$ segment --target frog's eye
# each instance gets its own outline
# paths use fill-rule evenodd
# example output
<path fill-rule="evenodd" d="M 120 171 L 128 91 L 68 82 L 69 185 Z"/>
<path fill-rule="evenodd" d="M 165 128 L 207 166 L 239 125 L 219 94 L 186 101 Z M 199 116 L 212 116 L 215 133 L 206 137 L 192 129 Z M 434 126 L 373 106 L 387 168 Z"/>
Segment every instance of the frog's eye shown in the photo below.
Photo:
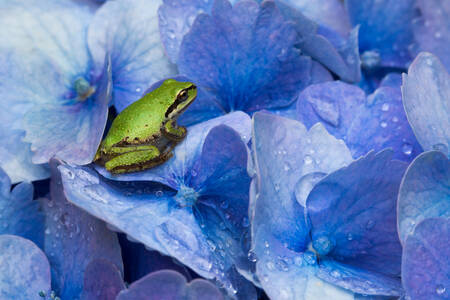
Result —
<path fill-rule="evenodd" d="M 188 92 L 186 90 L 182 90 L 178 95 L 177 97 L 177 101 L 179 102 L 183 102 L 187 100 L 188 98 Z"/>

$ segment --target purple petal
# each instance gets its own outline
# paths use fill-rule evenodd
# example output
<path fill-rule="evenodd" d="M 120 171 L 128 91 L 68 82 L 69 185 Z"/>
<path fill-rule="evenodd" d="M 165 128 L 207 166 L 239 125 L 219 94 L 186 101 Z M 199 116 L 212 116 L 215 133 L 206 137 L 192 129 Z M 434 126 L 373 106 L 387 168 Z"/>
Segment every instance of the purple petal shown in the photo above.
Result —
<path fill-rule="evenodd" d="M 250 135 L 250 119 L 247 114 L 240 112 L 234 112 L 227 115 L 206 121 L 190 127 L 189 126 L 187 135 L 184 141 L 175 147 L 174 153 L 174 157 L 159 167 L 144 171 L 119 175 L 113 175 L 104 169 L 97 166 L 96 169 L 104 176 L 111 179 L 122 181 L 156 181 L 176 189 L 179 187 L 180 181 L 184 181 L 184 178 L 191 177 L 191 172 L 195 163 L 199 158 L 202 151 L 203 143 L 206 136 L 213 127 L 223 124 L 229 126 L 238 132 L 244 141 L 248 142 Z"/>
<path fill-rule="evenodd" d="M 426 218 L 437 217 L 450 217 L 450 196 L 449 192 L 450 180 L 450 161 L 443 153 L 436 151 L 430 151 L 420 155 L 412 162 L 404 176 L 400 189 L 398 199 L 398 224 L 400 240 L 404 243 L 405 239 L 414 231 L 414 227 Z"/>
<path fill-rule="evenodd" d="M 416 7 L 420 10 L 421 16 L 413 22 L 413 28 L 415 43 L 413 50 L 415 56 L 421 51 L 427 51 L 432 53 L 440 59 L 450 73 L 450 21 L 447 16 L 450 15 L 450 2 L 443 0 L 417 0 L 415 3 Z"/>
<path fill-rule="evenodd" d="M 395 282 L 395 280 L 386 280 L 382 277 L 393 279 L 400 274 L 401 247 L 396 230 L 396 205 L 397 195 L 401 179 L 406 168 L 406 164 L 392 159 L 392 151 L 386 150 L 376 154 L 372 152 L 349 165 L 329 175 L 316 184 L 309 195 L 306 203 L 307 213 L 312 229 L 311 233 L 313 246 L 319 253 L 328 257 L 351 268 L 361 269 L 381 278 L 370 283 L 374 285 L 364 292 L 358 282 L 364 280 L 356 274 L 351 282 L 347 281 L 350 286 L 343 286 L 359 293 L 389 295 L 398 295 L 400 285 L 388 284 L 378 285 L 382 282 Z M 351 271 L 347 276 L 353 276 Z M 335 282 L 339 284 L 344 282 Z"/>
<path fill-rule="evenodd" d="M 450 156 L 450 100 L 450 77 L 448 72 L 438 59 L 433 55 L 429 53 L 420 53 L 411 65 L 407 75 L 403 73 L 403 80 L 402 93 L 405 110 L 409 121 L 417 139 L 425 151 L 432 150 L 439 150 Z"/>
<path fill-rule="evenodd" d="M 108 300 L 115 299 L 121 290 L 125 290 L 125 287 L 120 270 L 115 265 L 108 261 L 103 259 L 93 259 L 87 266 L 84 273 L 84 279 L 83 290 L 81 295 L 81 299 L 86 300 Z"/>
<path fill-rule="evenodd" d="M 129 0 L 107 1 L 96 13 L 89 27 L 88 42 L 97 70 L 101 71 L 106 54 L 111 55 L 113 87 L 113 98 L 114 104 L 120 112 L 127 106 L 141 97 L 143 91 L 151 84 L 156 81 L 175 74 L 174 66 L 171 65 L 165 55 L 161 44 L 158 26 L 157 10 L 162 1 Z"/>
<path fill-rule="evenodd" d="M 402 261 L 402 281 L 407 295 L 415 300 L 444 299 L 450 298 L 450 220 L 447 218 L 430 218 L 424 220 L 417 225 L 413 234 L 406 239 Z"/>
<path fill-rule="evenodd" d="M 0 297 L 3 299 L 43 299 L 38 295 L 41 291 L 47 293 L 50 289 L 51 278 L 50 277 L 50 268 L 49 263 L 44 253 L 34 244 L 30 241 L 21 237 L 12 235 L 0 235 Z"/>
<path fill-rule="evenodd" d="M 411 24 L 414 16 L 414 0 L 368 0 L 364 1 L 356 0 L 346 0 L 345 3 L 353 26 L 360 25 L 359 43 L 360 53 L 372 51 L 378 53 L 381 59 L 379 65 L 385 67 L 392 67 L 405 68 L 410 60 L 408 46 L 412 43 L 413 37 L 412 28 Z"/>
<path fill-rule="evenodd" d="M 0 234 L 6 234 L 17 235 L 31 240 L 39 246 L 43 246 L 44 237 L 43 233 L 44 229 L 44 218 L 40 210 L 40 206 L 38 202 L 33 200 L 33 185 L 29 183 L 25 182 L 18 184 L 11 191 L 11 181 L 5 172 L 0 168 Z"/>
<path fill-rule="evenodd" d="M 52 282 L 53 288 L 61 298 L 71 299 L 79 297 L 83 287 L 85 270 L 92 259 L 104 259 L 109 261 L 122 271 L 123 269 L 119 243 L 116 234 L 108 230 L 103 222 L 95 218 L 66 201 L 60 175 L 57 169 L 57 165 L 56 161 L 52 161 L 51 165 L 52 171 L 51 194 L 51 199 L 42 199 L 41 202 L 46 217 L 45 244 L 44 248 L 52 267 Z"/>

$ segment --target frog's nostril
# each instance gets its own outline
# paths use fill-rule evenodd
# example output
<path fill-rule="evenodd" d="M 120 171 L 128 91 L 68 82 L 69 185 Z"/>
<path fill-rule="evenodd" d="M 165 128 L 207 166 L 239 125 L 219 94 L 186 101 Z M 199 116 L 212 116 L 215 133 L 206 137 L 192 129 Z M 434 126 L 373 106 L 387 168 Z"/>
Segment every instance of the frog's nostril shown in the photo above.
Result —
<path fill-rule="evenodd" d="M 77 100 L 81 101 L 85 101 L 88 98 L 95 92 L 95 87 L 91 86 L 89 82 L 84 78 L 80 77 L 75 80 L 74 84 L 74 88 L 77 94 Z"/>

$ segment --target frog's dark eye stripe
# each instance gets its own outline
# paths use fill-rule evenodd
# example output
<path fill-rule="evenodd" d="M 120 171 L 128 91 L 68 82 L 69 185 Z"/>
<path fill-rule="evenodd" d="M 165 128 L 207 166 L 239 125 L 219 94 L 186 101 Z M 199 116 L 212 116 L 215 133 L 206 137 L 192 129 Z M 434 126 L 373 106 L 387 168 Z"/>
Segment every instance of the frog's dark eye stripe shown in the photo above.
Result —
<path fill-rule="evenodd" d="M 188 100 L 189 95 L 188 91 L 192 89 L 195 89 L 196 87 L 197 86 L 193 85 L 189 87 L 185 89 L 184 89 L 178 94 L 176 99 L 174 103 L 169 107 L 165 114 L 166 118 L 167 118 L 172 111 L 178 107 L 178 105 Z"/>

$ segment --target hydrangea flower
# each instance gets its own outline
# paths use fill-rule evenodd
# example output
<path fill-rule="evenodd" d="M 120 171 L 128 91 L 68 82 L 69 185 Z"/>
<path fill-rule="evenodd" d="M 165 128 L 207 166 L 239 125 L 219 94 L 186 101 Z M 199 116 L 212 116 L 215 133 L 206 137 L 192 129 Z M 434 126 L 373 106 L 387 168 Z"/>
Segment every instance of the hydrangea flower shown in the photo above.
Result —
<path fill-rule="evenodd" d="M 260 5 L 253 1 L 239 1 L 233 6 L 227 0 L 216 0 L 212 3 L 207 0 L 208 8 L 195 1 L 192 3 L 183 1 L 175 3 L 168 1 L 160 8 L 160 27 L 166 49 L 173 61 L 177 62 L 179 72 L 214 95 L 216 103 L 224 113 L 239 110 L 251 113 L 260 109 L 274 109 L 286 107 L 293 102 L 298 92 L 312 82 L 321 81 L 325 76 L 328 81 L 329 75 L 318 70 L 320 66 L 313 63 L 309 57 L 301 56 L 294 47 L 297 37 L 296 31 L 290 22 L 286 22 L 273 1 L 265 1 Z M 201 13 L 197 16 L 191 12 L 208 11 L 210 6 L 210 14 Z M 186 28 L 191 28 L 186 34 Z"/>
<path fill-rule="evenodd" d="M 365 92 L 356 86 L 337 81 L 312 85 L 306 88 L 299 96 L 297 102 L 297 118 L 309 128 L 318 122 L 323 123 L 327 130 L 337 138 L 344 140 L 352 153 L 353 157 L 357 158 L 372 150 L 379 151 L 385 148 L 392 148 L 394 152 L 394 158 L 409 162 L 423 150 L 415 137 L 405 113 L 400 87 L 397 78 L 391 79 L 387 78 L 374 93 L 366 97 Z"/>
<path fill-rule="evenodd" d="M 352 292 L 373 295 L 397 296 L 401 294 L 400 270 L 401 246 L 397 236 L 395 207 L 398 188 L 406 165 L 392 159 L 392 152 L 387 150 L 377 153 L 371 153 L 353 162 L 350 154 L 344 143 L 329 135 L 321 124 L 312 127 L 309 131 L 299 122 L 257 112 L 253 121 L 253 155 L 256 173 L 252 182 L 251 197 L 252 250 L 256 255 L 256 272 L 264 289 L 270 297 L 285 299 L 307 299 L 325 297 L 336 299 L 351 299 Z"/>
<path fill-rule="evenodd" d="M 108 104 L 111 98 L 120 98 L 123 103 L 129 103 L 138 99 L 145 88 L 153 81 L 172 74 L 172 70 L 159 43 L 157 16 L 158 1 L 152 1 L 150 6 L 146 1 L 109 1 L 97 11 L 90 9 L 84 2 L 51 0 L 44 3 L 40 1 L 29 1 L 25 4 L 20 1 L 2 1 L 0 38 L 1 44 L 0 92 L 2 96 L 0 103 L 2 110 L 2 124 L 4 139 L 15 138 L 14 143 L 25 149 L 31 148 L 33 155 L 28 151 L 22 150 L 13 165 L 0 161 L 15 180 L 33 180 L 47 177 L 49 172 L 31 164 L 46 164 L 53 155 L 71 163 L 84 164 L 91 162 L 99 143 L 106 123 Z M 9 156 L 15 148 L 2 148 Z M 24 142 L 18 130 L 26 132 Z M 127 34 L 137 31 L 141 34 Z M 113 80 L 114 90 L 110 87 Z"/>
<path fill-rule="evenodd" d="M 66 193 L 71 202 L 111 224 L 131 237 L 164 254 L 171 255 L 203 277 L 216 280 L 233 297 L 252 300 L 255 296 L 254 288 L 237 271 L 246 274 L 250 273 L 251 265 L 247 258 L 248 244 L 248 190 L 250 179 L 246 173 L 247 159 L 247 149 L 245 143 L 250 137 L 250 118 L 242 112 L 235 112 L 188 128 L 188 134 L 184 141 L 175 148 L 173 158 L 166 163 L 156 168 L 141 172 L 113 176 L 100 168 L 99 172 L 115 181 L 105 179 L 89 168 L 65 165 L 60 167 Z"/>

